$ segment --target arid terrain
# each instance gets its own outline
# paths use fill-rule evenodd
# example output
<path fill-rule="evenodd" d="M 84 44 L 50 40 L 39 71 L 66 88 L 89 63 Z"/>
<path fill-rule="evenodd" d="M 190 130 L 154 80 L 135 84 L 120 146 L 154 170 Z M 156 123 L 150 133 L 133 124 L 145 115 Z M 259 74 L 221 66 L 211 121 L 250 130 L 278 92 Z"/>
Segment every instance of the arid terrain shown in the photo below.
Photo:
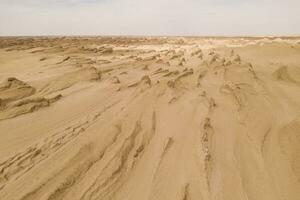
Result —
<path fill-rule="evenodd" d="M 190 37 L 1 37 L 0 42 L 0 200 L 300 200 L 300 37 L 246 37 L 242 38 Z"/>

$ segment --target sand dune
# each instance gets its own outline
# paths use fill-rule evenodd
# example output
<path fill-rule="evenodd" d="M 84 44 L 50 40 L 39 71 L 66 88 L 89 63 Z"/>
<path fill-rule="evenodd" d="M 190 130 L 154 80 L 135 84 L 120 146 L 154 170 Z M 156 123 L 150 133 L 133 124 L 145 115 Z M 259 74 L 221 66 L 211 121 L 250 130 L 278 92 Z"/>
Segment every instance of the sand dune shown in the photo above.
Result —
<path fill-rule="evenodd" d="M 239 38 L 119 37 L 26 37 L 12 38 L 0 38 L 0 199 L 11 200 L 57 200 L 61 199 L 114 200 L 229 200 L 298 200 L 300 196 L 300 38 Z"/>

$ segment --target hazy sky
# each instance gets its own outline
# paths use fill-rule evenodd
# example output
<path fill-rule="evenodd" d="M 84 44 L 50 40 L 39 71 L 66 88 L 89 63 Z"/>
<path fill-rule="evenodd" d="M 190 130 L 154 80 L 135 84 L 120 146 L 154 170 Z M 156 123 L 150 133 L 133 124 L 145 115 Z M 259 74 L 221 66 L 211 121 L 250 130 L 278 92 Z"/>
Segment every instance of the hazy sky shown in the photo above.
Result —
<path fill-rule="evenodd" d="M 300 35 L 300 0 L 0 0 L 0 35 Z"/>

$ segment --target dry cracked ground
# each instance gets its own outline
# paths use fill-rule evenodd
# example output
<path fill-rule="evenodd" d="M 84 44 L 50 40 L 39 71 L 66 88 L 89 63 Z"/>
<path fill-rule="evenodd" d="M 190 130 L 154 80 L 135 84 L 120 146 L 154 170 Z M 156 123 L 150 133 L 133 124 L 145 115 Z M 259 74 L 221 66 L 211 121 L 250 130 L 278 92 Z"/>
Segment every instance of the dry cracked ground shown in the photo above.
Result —
<path fill-rule="evenodd" d="M 7 200 L 280 200 L 300 200 L 300 38 L 235 38 L 125 37 L 1 37 L 0 42 L 0 200 Z"/>

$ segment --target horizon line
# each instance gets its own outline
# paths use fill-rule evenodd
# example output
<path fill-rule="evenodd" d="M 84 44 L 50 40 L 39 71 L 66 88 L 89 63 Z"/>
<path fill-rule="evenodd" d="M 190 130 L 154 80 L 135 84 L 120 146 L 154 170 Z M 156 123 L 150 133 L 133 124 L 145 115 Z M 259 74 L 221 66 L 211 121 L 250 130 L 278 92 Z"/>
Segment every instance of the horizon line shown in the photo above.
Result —
<path fill-rule="evenodd" d="M 194 37 L 203 38 L 248 38 L 246 37 L 253 38 L 283 38 L 290 37 L 295 38 L 300 37 L 300 34 L 268 34 L 262 35 L 264 34 L 242 35 L 244 34 L 238 35 L 210 35 L 162 35 L 158 35 L 152 34 L 154 35 L 150 35 L 144 34 L 146 35 L 136 34 L 100 34 L 54 34 L 46 35 L 42 34 L 38 34 L 36 35 L 0 35 L 0 38 L 9 37 L 142 37 L 175 37 L 185 37 L 190 38 Z"/>

